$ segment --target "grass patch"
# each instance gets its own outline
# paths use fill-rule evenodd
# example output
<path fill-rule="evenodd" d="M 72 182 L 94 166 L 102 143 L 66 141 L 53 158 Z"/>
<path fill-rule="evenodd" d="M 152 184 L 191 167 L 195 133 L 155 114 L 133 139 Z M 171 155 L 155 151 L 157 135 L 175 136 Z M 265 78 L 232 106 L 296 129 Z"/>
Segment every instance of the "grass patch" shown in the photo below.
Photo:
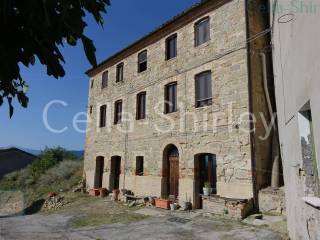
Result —
<path fill-rule="evenodd" d="M 148 217 L 140 214 L 138 214 L 125 212 L 121 212 L 117 214 L 111 214 L 107 213 L 103 214 L 95 214 L 83 216 L 78 217 L 71 220 L 71 226 L 74 228 L 90 227 L 94 227 L 104 225 L 113 224 L 118 223 L 127 224 L 140 221 Z"/>

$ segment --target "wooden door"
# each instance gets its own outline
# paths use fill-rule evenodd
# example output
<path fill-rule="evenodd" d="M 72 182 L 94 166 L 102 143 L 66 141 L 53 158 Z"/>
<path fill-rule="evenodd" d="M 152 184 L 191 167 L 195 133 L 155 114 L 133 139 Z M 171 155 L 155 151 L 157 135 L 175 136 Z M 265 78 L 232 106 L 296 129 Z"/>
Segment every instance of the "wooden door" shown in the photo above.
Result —
<path fill-rule="evenodd" d="M 179 194 L 179 157 L 175 156 L 169 156 L 169 195 L 175 196 L 175 198 L 177 198 Z"/>
<path fill-rule="evenodd" d="M 94 187 L 97 188 L 102 188 L 103 179 L 104 163 L 104 158 L 100 157 L 98 159 L 97 157 L 96 164 L 95 181 Z"/>

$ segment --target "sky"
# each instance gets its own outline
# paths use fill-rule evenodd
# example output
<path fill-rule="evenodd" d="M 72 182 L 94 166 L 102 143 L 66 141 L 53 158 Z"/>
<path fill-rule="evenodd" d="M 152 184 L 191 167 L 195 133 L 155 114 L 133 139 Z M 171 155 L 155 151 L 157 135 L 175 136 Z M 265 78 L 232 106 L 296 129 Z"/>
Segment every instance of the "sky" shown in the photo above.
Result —
<path fill-rule="evenodd" d="M 14 146 L 39 150 L 41 150 L 46 146 L 50 147 L 61 146 L 70 150 L 83 150 L 85 141 L 85 122 L 78 125 L 81 132 L 75 130 L 72 123 L 75 116 L 79 115 L 79 119 L 85 119 L 81 112 L 86 112 L 88 95 L 89 79 L 84 72 L 91 67 L 85 56 L 81 42 L 75 47 L 67 46 L 61 49 L 66 61 L 64 68 L 66 72 L 66 76 L 58 80 L 52 77 L 46 76 L 46 69 L 37 61 L 35 65 L 28 68 L 21 66 L 21 72 L 22 76 L 29 86 L 29 105 L 27 109 L 21 107 L 15 101 L 15 109 L 13 117 L 9 118 L 8 106 L 4 103 L 0 108 L 0 147 Z M 119 51 L 138 39 L 150 32 L 174 16 L 198 2 L 198 0 L 163 0 L 159 1 L 141 0 L 111 0 L 111 6 L 107 8 L 107 12 L 104 16 L 104 28 L 98 26 L 91 17 L 86 17 L 86 21 L 88 25 L 85 32 L 87 36 L 93 40 L 97 50 L 96 56 L 99 63 L 109 56 Z M 49 127 L 62 133 L 55 133 L 50 131 L 43 120 L 43 115 L 47 108 L 47 122 Z"/>

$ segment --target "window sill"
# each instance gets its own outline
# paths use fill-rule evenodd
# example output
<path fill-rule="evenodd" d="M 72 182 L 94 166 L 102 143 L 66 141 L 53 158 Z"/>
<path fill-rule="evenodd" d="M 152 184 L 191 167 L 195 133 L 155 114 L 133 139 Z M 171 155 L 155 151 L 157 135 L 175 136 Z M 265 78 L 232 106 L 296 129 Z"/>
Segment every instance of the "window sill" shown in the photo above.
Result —
<path fill-rule="evenodd" d="M 303 198 L 304 202 L 311 206 L 320 210 L 320 198 L 316 197 L 303 197 L 302 200 Z"/>
<path fill-rule="evenodd" d="M 172 112 L 165 112 L 162 114 L 166 115 L 175 114 L 179 112 L 177 109 L 176 111 Z"/>
<path fill-rule="evenodd" d="M 211 44 L 211 40 L 210 38 L 207 42 L 200 44 L 202 45 L 198 45 L 196 46 L 195 44 L 195 48 L 197 49 L 200 48 L 204 48 L 210 45 Z"/>
<path fill-rule="evenodd" d="M 170 63 L 177 60 L 177 56 L 169 59 L 165 59 L 166 63 Z"/>
<path fill-rule="evenodd" d="M 198 106 L 200 107 L 195 106 L 195 109 L 201 110 L 202 109 L 208 108 L 212 106 L 212 104 L 208 104 L 210 105 Z"/>

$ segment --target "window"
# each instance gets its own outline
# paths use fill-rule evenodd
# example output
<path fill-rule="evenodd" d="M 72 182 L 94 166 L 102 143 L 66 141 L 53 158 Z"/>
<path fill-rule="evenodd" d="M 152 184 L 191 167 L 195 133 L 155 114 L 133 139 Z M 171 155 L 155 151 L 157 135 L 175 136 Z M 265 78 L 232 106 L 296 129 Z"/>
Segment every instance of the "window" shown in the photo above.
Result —
<path fill-rule="evenodd" d="M 137 95 L 137 103 L 136 114 L 136 118 L 137 120 L 144 119 L 145 119 L 146 113 L 146 92 L 142 92 L 138 94 Z"/>
<path fill-rule="evenodd" d="M 135 175 L 139 176 L 143 176 L 144 174 L 144 157 L 142 156 L 137 156 L 136 159 L 136 171 Z"/>
<path fill-rule="evenodd" d="M 208 72 L 199 73 L 201 74 L 196 75 L 195 80 L 195 93 L 196 107 L 200 107 L 213 104 L 212 103 L 212 88 L 211 71 L 206 71 Z"/>
<path fill-rule="evenodd" d="M 122 115 L 122 100 L 119 100 L 115 102 L 115 107 L 114 120 L 114 124 L 118 124 L 121 123 Z"/>
<path fill-rule="evenodd" d="M 121 63 L 117 65 L 116 70 L 116 82 L 124 81 L 123 80 L 123 75 L 124 65 L 125 64 Z"/>
<path fill-rule="evenodd" d="M 106 105 L 104 105 L 100 107 L 100 128 L 107 126 L 106 125 Z"/>
<path fill-rule="evenodd" d="M 94 84 L 94 79 L 92 79 L 91 82 L 91 88 L 93 88 Z"/>
<path fill-rule="evenodd" d="M 301 145 L 302 155 L 302 167 L 304 171 L 305 179 L 305 185 L 306 187 L 305 192 L 307 196 L 313 195 L 320 196 L 320 188 L 318 170 L 316 156 L 314 140 L 312 121 L 312 115 L 309 102 L 301 110 L 298 115 L 299 128 Z"/>
<path fill-rule="evenodd" d="M 139 52 L 138 59 L 138 71 L 139 73 L 147 70 L 147 50 L 142 51 L 140 54 Z"/>
<path fill-rule="evenodd" d="M 108 71 L 104 71 L 106 72 L 103 72 L 102 77 L 102 88 L 104 88 L 108 86 Z"/>
<path fill-rule="evenodd" d="M 175 82 L 173 83 L 171 83 L 165 86 L 165 113 L 177 112 L 177 83 Z"/>
<path fill-rule="evenodd" d="M 206 19 L 201 20 L 195 24 L 195 46 L 198 46 L 210 40 L 210 29 L 209 18 L 204 18 Z"/>
<path fill-rule="evenodd" d="M 176 57 L 177 55 L 177 34 L 172 35 L 174 36 L 169 37 L 166 41 L 166 60 L 168 60 Z"/>
<path fill-rule="evenodd" d="M 205 183 L 209 183 L 213 194 L 216 194 L 217 173 L 216 155 L 212 154 L 210 154 L 204 153 L 206 154 L 202 154 L 196 155 L 195 162 L 197 165 L 196 169 L 197 173 L 196 173 L 198 180 L 199 178 L 200 186 L 200 190 L 202 193 L 203 186 L 204 188 Z"/>
<path fill-rule="evenodd" d="M 92 114 L 93 110 L 93 106 L 91 105 L 89 108 L 89 113 Z"/>

